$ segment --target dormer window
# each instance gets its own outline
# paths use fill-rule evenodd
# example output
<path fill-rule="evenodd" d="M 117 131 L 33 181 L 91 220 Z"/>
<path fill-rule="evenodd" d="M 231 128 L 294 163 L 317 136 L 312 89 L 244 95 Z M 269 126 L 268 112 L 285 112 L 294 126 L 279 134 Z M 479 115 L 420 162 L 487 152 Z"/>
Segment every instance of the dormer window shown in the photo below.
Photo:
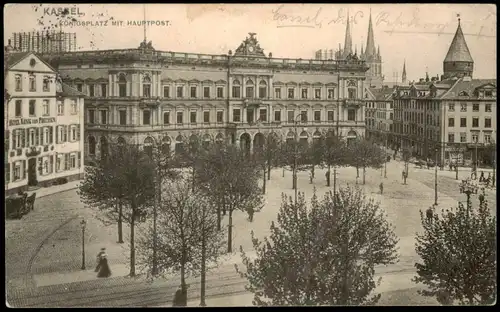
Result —
<path fill-rule="evenodd" d="M 485 91 L 485 96 L 488 97 L 492 97 L 492 91 Z"/>
<path fill-rule="evenodd" d="M 465 91 L 463 91 L 459 93 L 459 96 L 469 96 L 469 94 Z"/>

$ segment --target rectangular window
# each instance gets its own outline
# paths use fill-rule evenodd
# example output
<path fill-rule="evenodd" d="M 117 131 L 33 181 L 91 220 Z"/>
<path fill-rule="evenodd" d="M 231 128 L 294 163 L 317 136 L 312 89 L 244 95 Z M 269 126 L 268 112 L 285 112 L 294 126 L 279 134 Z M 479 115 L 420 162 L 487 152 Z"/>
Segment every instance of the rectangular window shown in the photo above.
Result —
<path fill-rule="evenodd" d="M 448 127 L 454 127 L 454 118 L 448 118 Z"/>
<path fill-rule="evenodd" d="M 89 95 L 90 97 L 94 97 L 95 95 L 95 89 L 93 84 L 92 84 L 88 86 L 89 90 Z"/>
<path fill-rule="evenodd" d="M 190 113 L 190 123 L 196 123 L 197 115 L 198 114 L 194 111 L 193 111 L 191 112 Z"/>
<path fill-rule="evenodd" d="M 450 112 L 454 112 L 455 110 L 455 104 L 450 104 L 449 103 L 448 108 Z"/>
<path fill-rule="evenodd" d="M 277 110 L 274 113 L 274 120 L 278 122 L 281 122 L 281 111 Z"/>
<path fill-rule="evenodd" d="M 21 117 L 22 115 L 22 100 L 16 100 L 15 103 L 15 116 L 17 117 Z"/>
<path fill-rule="evenodd" d="M 460 127 L 467 127 L 467 118 L 461 118 L 460 121 Z"/>
<path fill-rule="evenodd" d="M 491 118 L 485 118 L 484 123 L 484 128 L 491 128 Z"/>
<path fill-rule="evenodd" d="M 150 125 L 150 120 L 151 122 L 150 118 L 151 112 L 148 110 L 143 110 L 143 125 Z"/>
<path fill-rule="evenodd" d="M 168 86 L 164 86 L 163 89 L 163 97 L 166 98 L 170 98 L 170 87 Z"/>
<path fill-rule="evenodd" d="M 192 98 L 196 98 L 197 96 L 197 87 L 193 86 L 190 89 L 190 97 Z"/>
<path fill-rule="evenodd" d="M 163 112 L 163 124 L 167 125 L 170 124 L 170 112 Z"/>
<path fill-rule="evenodd" d="M 36 104 L 36 100 L 29 100 L 29 116 L 31 117 L 35 116 L 35 110 Z"/>
<path fill-rule="evenodd" d="M 77 104 L 76 100 L 71 100 L 71 114 L 77 114 L 78 111 Z"/>
<path fill-rule="evenodd" d="M 490 134 L 486 134 L 485 132 L 484 137 L 484 143 L 486 144 L 490 144 L 491 142 L 491 136 Z"/>
<path fill-rule="evenodd" d="M 103 124 L 107 124 L 107 112 L 106 110 L 102 110 L 100 111 L 101 117 L 100 123 Z"/>
<path fill-rule="evenodd" d="M 119 110 L 119 124 L 122 125 L 126 125 L 127 123 L 127 111 L 125 110 Z"/>
<path fill-rule="evenodd" d="M 259 112 L 259 118 L 261 122 L 267 122 L 267 110 L 265 109 L 260 109 Z"/>
<path fill-rule="evenodd" d="M 478 139 L 478 135 L 477 133 L 473 133 L 471 136 L 472 141 L 473 143 L 477 143 L 479 142 Z"/>
<path fill-rule="evenodd" d="M 77 141 L 76 140 L 77 135 L 76 133 L 77 129 L 76 126 L 71 126 L 71 137 L 70 135 L 71 142 Z"/>
<path fill-rule="evenodd" d="M 308 89 L 302 89 L 302 99 L 307 99 L 308 97 Z"/>
<path fill-rule="evenodd" d="M 328 121 L 333 121 L 334 119 L 334 111 L 329 111 L 327 112 L 328 116 Z"/>
<path fill-rule="evenodd" d="M 287 118 L 288 122 L 294 122 L 294 111 L 288 111 L 287 114 L 288 114 Z"/>
<path fill-rule="evenodd" d="M 62 162 L 63 156 L 62 154 L 58 154 L 56 160 L 56 171 L 61 171 L 62 169 Z"/>
<path fill-rule="evenodd" d="M 281 99 L 281 88 L 275 88 L 275 98 L 277 99 Z"/>
<path fill-rule="evenodd" d="M 177 98 L 183 98 L 183 88 L 182 86 L 178 86 L 177 89 Z"/>
<path fill-rule="evenodd" d="M 351 88 L 352 89 L 348 89 L 348 98 L 351 99 L 355 99 L 356 97 L 356 90 Z"/>
<path fill-rule="evenodd" d="M 301 122 L 307 122 L 307 111 L 301 111 Z"/>
<path fill-rule="evenodd" d="M 223 113 L 225 112 L 221 111 L 217 111 L 217 123 L 223 123 Z"/>
<path fill-rule="evenodd" d="M 217 98 L 223 98 L 223 87 L 217 87 Z"/>
<path fill-rule="evenodd" d="M 317 89 L 319 88 L 315 89 L 315 99 L 321 99 L 321 89 Z"/>
<path fill-rule="evenodd" d="M 73 153 L 70 157 L 70 169 L 72 169 L 76 168 L 76 155 L 73 155 Z"/>
<path fill-rule="evenodd" d="M 491 108 L 491 104 L 485 104 L 485 112 L 491 112 L 492 111 Z"/>
<path fill-rule="evenodd" d="M 461 133 L 460 134 L 460 142 L 462 143 L 466 143 L 467 139 L 466 141 L 466 134 L 467 133 L 463 132 Z"/>
<path fill-rule="evenodd" d="M 356 113 L 354 109 L 348 109 L 348 120 L 351 121 L 355 121 L 356 117 Z"/>
<path fill-rule="evenodd" d="M 64 115 L 64 102 L 62 101 L 58 101 L 57 104 L 58 111 L 58 115 Z"/>
<path fill-rule="evenodd" d="M 101 95 L 102 97 L 106 97 L 107 95 L 107 85 L 105 84 L 101 84 Z"/>
<path fill-rule="evenodd" d="M 35 76 L 31 75 L 30 74 L 29 81 L 29 91 L 31 92 L 35 92 L 36 90 L 36 80 Z"/>
<path fill-rule="evenodd" d="M 204 88 L 203 86 L 203 97 L 206 98 L 210 98 L 210 87 L 205 86 Z"/>
<path fill-rule="evenodd" d="M 473 117 L 472 122 L 472 127 L 475 128 L 479 127 L 479 118 L 475 117 Z"/>
<path fill-rule="evenodd" d="M 143 84 L 143 97 L 147 97 L 147 98 L 151 97 L 151 84 L 147 83 L 148 84 Z"/>
<path fill-rule="evenodd" d="M 267 87 L 259 87 L 259 98 L 266 98 L 267 96 Z"/>
<path fill-rule="evenodd" d="M 240 98 L 241 96 L 241 90 L 239 86 L 233 86 L 232 90 L 232 94 L 233 98 Z"/>
<path fill-rule="evenodd" d="M 246 98 L 253 98 L 254 96 L 254 87 L 249 86 L 247 87 L 246 88 Z"/>
<path fill-rule="evenodd" d="M 461 106 L 461 107 L 460 111 L 463 112 L 467 112 L 467 104 L 466 103 L 462 103 Z"/>
<path fill-rule="evenodd" d="M 473 110 L 472 108 L 473 112 L 479 112 L 479 104 L 473 104 Z"/>
<path fill-rule="evenodd" d="M 177 112 L 177 124 L 183 124 L 183 112 Z"/>
<path fill-rule="evenodd" d="M 289 88 L 288 91 L 288 99 L 293 99 L 294 97 L 294 90 L 293 88 Z"/>
<path fill-rule="evenodd" d="M 328 99 L 334 99 L 334 89 L 328 89 Z"/>
<path fill-rule="evenodd" d="M 314 121 L 316 122 L 320 122 L 321 120 L 321 111 L 314 111 Z"/>
<path fill-rule="evenodd" d="M 204 123 L 209 123 L 210 121 L 210 112 L 208 111 L 204 111 L 203 115 Z"/>
<path fill-rule="evenodd" d="M 15 78 L 15 91 L 22 91 L 22 76 L 20 75 L 16 75 Z"/>
<path fill-rule="evenodd" d="M 233 109 L 233 121 L 236 122 L 240 122 L 241 120 L 241 113 L 240 109 Z"/>
<path fill-rule="evenodd" d="M 42 86 L 43 92 L 49 92 L 50 90 L 50 78 L 46 77 L 45 76 L 43 80 L 43 84 Z"/>
<path fill-rule="evenodd" d="M 126 95 L 126 90 L 127 88 L 126 83 L 121 83 L 117 84 L 119 85 L 119 96 L 122 97 L 126 97 L 127 93 Z"/>
<path fill-rule="evenodd" d="M 76 86 L 78 91 L 81 92 L 83 91 L 83 84 L 77 84 Z"/>
<path fill-rule="evenodd" d="M 21 164 L 20 162 L 16 162 L 14 166 L 13 179 L 13 181 L 16 181 L 21 179 Z"/>
<path fill-rule="evenodd" d="M 89 109 L 88 112 L 88 121 L 90 124 L 94 124 L 95 120 L 95 110 Z"/>

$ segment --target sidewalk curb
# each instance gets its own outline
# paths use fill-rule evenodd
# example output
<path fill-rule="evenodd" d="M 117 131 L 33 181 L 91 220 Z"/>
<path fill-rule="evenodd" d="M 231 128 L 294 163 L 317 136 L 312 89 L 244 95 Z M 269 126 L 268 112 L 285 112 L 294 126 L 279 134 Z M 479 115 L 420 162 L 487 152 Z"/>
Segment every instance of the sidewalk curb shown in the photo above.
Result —
<path fill-rule="evenodd" d="M 40 195 L 38 196 L 37 194 L 37 198 L 42 198 L 53 195 L 64 192 L 69 191 L 76 189 L 80 188 L 78 187 L 80 186 L 76 186 L 66 189 L 59 190 L 52 193 Z M 33 193 L 36 193 L 36 191 L 33 191 Z"/>

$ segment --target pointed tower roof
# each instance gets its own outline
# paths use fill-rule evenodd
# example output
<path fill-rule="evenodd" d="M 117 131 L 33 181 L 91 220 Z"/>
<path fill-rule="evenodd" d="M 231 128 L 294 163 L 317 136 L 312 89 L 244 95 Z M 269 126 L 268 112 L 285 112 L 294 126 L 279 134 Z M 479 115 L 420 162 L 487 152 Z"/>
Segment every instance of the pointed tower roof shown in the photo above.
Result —
<path fill-rule="evenodd" d="M 470 53 L 462 31 L 460 24 L 460 17 L 458 20 L 458 27 L 449 49 L 444 61 L 445 62 L 473 62 L 473 60 Z"/>
<path fill-rule="evenodd" d="M 403 82 L 406 82 L 407 74 L 406 72 L 405 59 L 404 62 L 402 74 L 402 78 Z"/>
<path fill-rule="evenodd" d="M 352 54 L 352 40 L 350 26 L 349 19 L 350 19 L 349 15 L 349 11 L 348 10 L 347 15 L 346 32 L 345 36 L 344 51 L 344 56 L 347 56 L 348 54 Z"/>
<path fill-rule="evenodd" d="M 372 22 L 371 13 L 371 8 L 370 10 L 369 23 L 367 40 L 367 44 L 365 52 L 367 56 L 372 56 L 376 55 L 376 51 L 374 38 Z"/>

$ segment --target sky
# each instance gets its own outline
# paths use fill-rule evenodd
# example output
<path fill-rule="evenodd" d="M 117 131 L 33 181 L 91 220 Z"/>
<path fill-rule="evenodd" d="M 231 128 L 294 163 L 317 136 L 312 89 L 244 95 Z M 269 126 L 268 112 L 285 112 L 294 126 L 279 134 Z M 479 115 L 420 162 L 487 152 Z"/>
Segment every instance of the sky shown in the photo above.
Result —
<path fill-rule="evenodd" d="M 492 4 L 145 4 L 6 4 L 4 8 L 4 45 L 14 32 L 30 32 L 62 26 L 63 31 L 77 33 L 77 47 L 82 50 L 96 50 L 137 48 L 144 39 L 144 27 L 139 24 L 144 20 L 155 22 L 146 27 L 146 36 L 156 50 L 208 54 L 227 54 L 229 50 L 235 51 L 250 31 L 254 33 L 267 56 L 270 51 L 276 58 L 294 58 L 313 59 L 315 50 L 324 49 L 338 50 L 339 44 L 344 45 L 347 15 L 349 11 L 353 42 L 359 54 L 362 45 L 366 46 L 369 17 L 371 13 L 374 30 L 375 44 L 379 46 L 383 61 L 383 72 L 386 81 L 395 81 L 395 72 L 400 79 L 405 60 L 408 80 L 417 80 L 425 76 L 427 70 L 430 76 L 442 75 L 442 62 L 445 57 L 458 25 L 458 16 L 471 54 L 474 60 L 474 78 L 496 78 L 496 6 Z M 68 8 L 67 14 L 57 14 L 58 9 Z"/>

